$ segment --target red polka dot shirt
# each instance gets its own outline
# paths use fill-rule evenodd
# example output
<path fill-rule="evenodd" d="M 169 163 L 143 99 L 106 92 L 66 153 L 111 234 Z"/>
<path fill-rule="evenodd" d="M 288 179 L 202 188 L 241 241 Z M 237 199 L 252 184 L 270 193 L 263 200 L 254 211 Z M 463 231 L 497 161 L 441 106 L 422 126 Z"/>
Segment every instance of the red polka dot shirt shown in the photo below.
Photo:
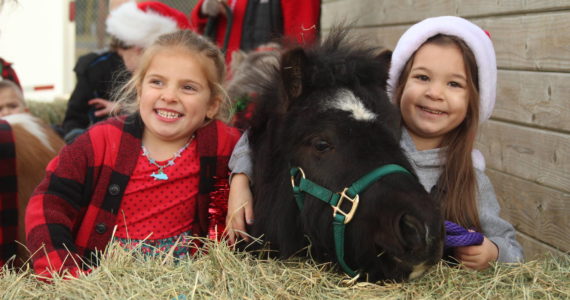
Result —
<path fill-rule="evenodd" d="M 117 218 L 118 227 L 115 235 L 120 238 L 127 238 L 139 240 L 146 239 L 153 240 L 173 237 L 189 230 L 195 216 L 195 201 L 198 193 L 199 171 L 199 162 L 197 152 L 197 144 L 194 139 L 175 161 L 175 165 L 163 168 L 163 172 L 167 174 L 169 180 L 157 180 L 151 177 L 152 172 L 158 172 L 158 167 L 150 163 L 146 157 L 142 155 L 142 148 L 139 154 L 139 159 L 125 191 Z M 160 165 L 166 165 L 167 161 L 156 161 Z"/>

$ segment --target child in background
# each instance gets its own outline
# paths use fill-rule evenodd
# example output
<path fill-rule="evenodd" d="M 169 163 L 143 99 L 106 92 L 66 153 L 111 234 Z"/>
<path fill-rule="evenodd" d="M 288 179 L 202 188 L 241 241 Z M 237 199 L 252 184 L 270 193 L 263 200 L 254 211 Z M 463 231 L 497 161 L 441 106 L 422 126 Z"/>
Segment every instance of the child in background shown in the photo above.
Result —
<path fill-rule="evenodd" d="M 318 39 L 320 25 L 321 5 L 321 0 L 198 0 L 190 14 L 190 22 L 197 32 L 211 37 L 220 48 L 224 48 L 227 39 L 226 60 L 228 64 L 232 59 L 232 53 L 237 50 L 250 51 L 263 44 L 283 38 L 288 41 L 302 45 L 309 45 Z M 231 16 L 226 15 L 224 4 L 231 10 Z M 227 32 L 228 21 L 230 24 L 229 32 Z"/>
<path fill-rule="evenodd" d="M 17 84 L 9 80 L 2 80 L 0 83 L 0 118 L 8 115 L 20 113 L 25 113 L 29 111 L 25 102 L 22 92 Z"/>
<path fill-rule="evenodd" d="M 36 273 L 50 277 L 49 271 L 68 271 L 75 276 L 82 271 L 82 260 L 91 265 L 97 264 L 96 250 L 102 251 L 110 241 L 115 230 L 115 239 L 127 248 L 142 242 L 141 250 L 152 254 L 173 251 L 175 258 L 188 255 L 188 236 L 206 236 L 215 232 L 222 232 L 227 202 L 228 159 L 239 136 L 238 131 L 218 121 L 220 108 L 227 102 L 221 83 L 225 75 L 224 59 L 220 51 L 206 39 L 189 31 L 180 31 L 162 36 L 146 50 L 132 78 L 120 92 L 120 106 L 131 113 L 125 117 L 113 118 L 95 125 L 73 143 L 65 147 L 47 167 L 47 175 L 30 200 L 26 213 L 27 246 L 33 254 L 33 265 Z M 177 241 L 181 243 L 174 249 L 170 249 Z"/>
<path fill-rule="evenodd" d="M 110 49 L 102 53 L 94 52 L 83 55 L 78 60 L 74 68 L 77 83 L 70 97 L 62 127 L 63 134 L 67 143 L 71 142 L 91 125 L 107 118 L 115 104 L 111 99 L 114 91 L 127 81 L 138 64 L 143 50 L 150 45 L 161 35 L 190 28 L 187 17 L 181 12 L 159 1 L 147 1 L 141 2 L 127 1 L 111 11 L 106 21 L 106 31 L 111 36 Z"/>
<path fill-rule="evenodd" d="M 491 262 L 519 262 L 523 258 L 521 247 L 516 240 L 514 227 L 499 216 L 500 208 L 490 181 L 484 172 L 484 160 L 479 151 L 473 149 L 479 124 L 487 120 L 491 115 L 495 101 L 497 71 L 494 48 L 488 35 L 481 28 L 466 20 L 458 17 L 446 16 L 426 19 L 414 25 L 402 35 L 393 53 L 388 83 L 388 91 L 393 103 L 399 107 L 402 115 L 403 129 L 401 144 L 425 189 L 441 200 L 445 219 L 482 233 L 484 237 L 481 245 L 463 246 L 451 249 L 451 255 L 468 268 L 478 270 L 487 268 Z M 243 237 L 246 223 L 251 224 L 254 219 L 248 175 L 251 169 L 246 134 L 236 147 L 229 166 L 235 174 L 232 179 L 228 211 L 227 224 L 232 240 L 236 233 Z"/>

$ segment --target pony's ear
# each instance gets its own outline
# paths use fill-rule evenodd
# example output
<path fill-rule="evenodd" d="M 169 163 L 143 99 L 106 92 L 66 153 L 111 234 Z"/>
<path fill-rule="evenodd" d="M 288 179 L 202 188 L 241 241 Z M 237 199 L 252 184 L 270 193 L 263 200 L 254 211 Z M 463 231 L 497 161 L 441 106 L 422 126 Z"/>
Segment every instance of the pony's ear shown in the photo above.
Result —
<path fill-rule="evenodd" d="M 284 85 L 289 101 L 298 97 L 302 94 L 303 90 L 303 74 L 305 70 L 307 58 L 305 52 L 301 47 L 297 47 L 284 53 L 282 56 L 281 65 L 281 71 Z"/>
<path fill-rule="evenodd" d="M 379 78 L 380 81 L 383 82 L 383 87 L 386 91 L 386 86 L 388 78 L 388 71 L 390 67 L 391 63 L 392 51 L 388 49 L 385 49 L 376 56 L 376 60 L 385 68 L 385 72 L 382 73 Z"/>
<path fill-rule="evenodd" d="M 381 52 L 381 53 L 377 55 L 377 59 L 382 63 L 388 68 L 389 68 L 391 63 L 392 51 L 388 49 L 386 49 Z"/>

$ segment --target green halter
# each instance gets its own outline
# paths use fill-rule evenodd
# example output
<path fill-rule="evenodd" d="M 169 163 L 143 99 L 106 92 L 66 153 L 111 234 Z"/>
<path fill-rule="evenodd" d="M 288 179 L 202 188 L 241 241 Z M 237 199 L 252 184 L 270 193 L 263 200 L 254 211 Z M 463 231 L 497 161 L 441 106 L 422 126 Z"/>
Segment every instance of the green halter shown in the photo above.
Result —
<path fill-rule="evenodd" d="M 341 193 L 335 193 L 305 178 L 303 170 L 299 167 L 294 167 L 290 169 L 292 187 L 297 205 L 301 211 L 304 205 L 304 193 L 308 194 L 330 205 L 333 210 L 333 232 L 336 254 L 338 262 L 342 268 L 349 276 L 354 277 L 359 273 L 350 268 L 346 263 L 344 259 L 344 239 L 345 225 L 351 221 L 357 209 L 359 202 L 359 193 L 384 176 L 394 173 L 404 173 L 411 174 L 407 169 L 395 164 L 389 164 L 380 167 L 372 171 L 353 183 L 349 188 L 345 187 Z M 351 208 L 349 212 L 342 211 L 341 206 L 344 200 L 351 202 Z M 295 179 L 300 173 L 299 185 L 296 185 Z"/>

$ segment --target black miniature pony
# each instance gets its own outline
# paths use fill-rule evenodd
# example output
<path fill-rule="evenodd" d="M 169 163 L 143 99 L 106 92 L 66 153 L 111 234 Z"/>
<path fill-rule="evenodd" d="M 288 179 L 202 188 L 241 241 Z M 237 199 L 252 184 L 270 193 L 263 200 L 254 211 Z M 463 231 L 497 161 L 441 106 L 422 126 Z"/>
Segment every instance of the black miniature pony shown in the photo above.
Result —
<path fill-rule="evenodd" d="M 378 54 L 377 49 L 349 39 L 346 31 L 338 30 L 331 33 L 325 42 L 310 49 L 296 48 L 283 53 L 279 70 L 275 68 L 268 82 L 263 83 L 251 124 L 249 139 L 252 150 L 253 168 L 255 224 L 248 231 L 255 237 L 259 237 L 283 258 L 309 250 L 311 256 L 319 260 L 337 262 L 346 273 L 352 276 L 359 274 L 371 281 L 388 279 L 403 280 L 417 277 L 440 259 L 442 254 L 443 222 L 439 205 L 423 189 L 399 145 L 400 129 L 400 117 L 398 111 L 389 101 L 385 90 L 390 53 Z"/>

